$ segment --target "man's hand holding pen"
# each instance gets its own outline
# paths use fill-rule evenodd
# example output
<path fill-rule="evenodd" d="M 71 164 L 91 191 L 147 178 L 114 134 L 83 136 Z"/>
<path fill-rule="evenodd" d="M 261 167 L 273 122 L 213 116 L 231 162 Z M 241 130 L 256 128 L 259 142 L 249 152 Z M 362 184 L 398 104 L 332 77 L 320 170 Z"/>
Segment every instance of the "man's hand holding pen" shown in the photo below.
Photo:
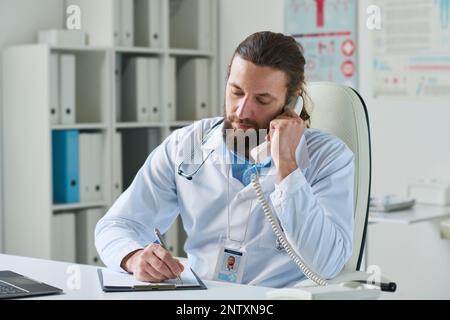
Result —
<path fill-rule="evenodd" d="M 180 261 L 172 256 L 173 255 L 160 244 L 152 243 L 145 248 L 133 252 L 123 259 L 122 264 L 122 268 L 128 272 L 133 274 L 137 280 L 149 282 L 161 282 L 165 280 L 172 279 L 179 277 L 184 268 Z"/>

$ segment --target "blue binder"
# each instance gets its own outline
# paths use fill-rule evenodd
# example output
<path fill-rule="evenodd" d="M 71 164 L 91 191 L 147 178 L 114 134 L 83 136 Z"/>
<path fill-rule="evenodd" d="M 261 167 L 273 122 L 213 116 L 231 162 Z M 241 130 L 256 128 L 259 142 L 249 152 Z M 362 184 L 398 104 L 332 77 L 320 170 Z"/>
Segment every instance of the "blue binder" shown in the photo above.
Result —
<path fill-rule="evenodd" d="M 80 201 L 79 190 L 79 131 L 75 130 L 65 130 L 61 131 L 52 131 L 52 139 L 53 179 L 53 203 L 72 203 Z"/>

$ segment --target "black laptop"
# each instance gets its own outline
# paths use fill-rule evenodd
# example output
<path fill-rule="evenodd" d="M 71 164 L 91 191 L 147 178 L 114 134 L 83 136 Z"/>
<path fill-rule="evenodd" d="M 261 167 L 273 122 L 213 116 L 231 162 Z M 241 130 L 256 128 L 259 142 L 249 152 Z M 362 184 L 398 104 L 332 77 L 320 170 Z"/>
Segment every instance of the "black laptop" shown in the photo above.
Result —
<path fill-rule="evenodd" d="M 11 271 L 0 271 L 0 299 L 5 299 L 21 297 L 37 296 L 54 294 L 58 294 L 63 292 L 63 290 L 37 281 Z"/>

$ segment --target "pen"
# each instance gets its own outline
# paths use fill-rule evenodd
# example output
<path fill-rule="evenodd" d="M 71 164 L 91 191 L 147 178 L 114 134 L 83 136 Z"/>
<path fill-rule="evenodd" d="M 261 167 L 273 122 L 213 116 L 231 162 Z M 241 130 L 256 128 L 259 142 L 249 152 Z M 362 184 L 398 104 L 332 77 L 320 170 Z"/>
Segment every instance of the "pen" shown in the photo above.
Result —
<path fill-rule="evenodd" d="M 155 227 L 154 232 L 160 244 L 164 249 L 168 250 L 168 249 L 159 230 L 160 229 L 156 228 Z M 177 277 L 180 282 L 183 283 L 179 275 L 178 277 Z"/>

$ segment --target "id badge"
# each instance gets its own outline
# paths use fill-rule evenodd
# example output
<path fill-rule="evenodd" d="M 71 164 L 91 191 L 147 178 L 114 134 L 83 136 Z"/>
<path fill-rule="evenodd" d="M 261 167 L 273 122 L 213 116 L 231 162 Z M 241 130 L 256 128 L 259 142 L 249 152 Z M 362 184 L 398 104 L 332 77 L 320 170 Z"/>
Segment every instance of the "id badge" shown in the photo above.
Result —
<path fill-rule="evenodd" d="M 220 251 L 219 257 L 217 262 L 215 271 L 214 276 L 214 280 L 227 282 L 234 283 L 240 283 L 242 279 L 245 265 L 246 255 L 245 251 L 233 249 L 223 246 Z"/>

